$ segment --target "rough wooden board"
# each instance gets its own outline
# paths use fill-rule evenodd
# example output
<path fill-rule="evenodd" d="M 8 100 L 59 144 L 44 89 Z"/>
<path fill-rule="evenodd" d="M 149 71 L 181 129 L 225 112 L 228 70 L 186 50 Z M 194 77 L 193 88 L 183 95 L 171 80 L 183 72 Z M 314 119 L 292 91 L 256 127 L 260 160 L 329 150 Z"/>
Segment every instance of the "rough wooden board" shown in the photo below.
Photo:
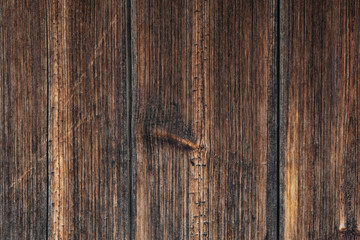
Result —
<path fill-rule="evenodd" d="M 275 22 L 276 6 L 275 1 L 231 1 L 213 2 L 200 0 L 192 1 L 139 1 L 133 0 L 134 73 L 136 96 L 135 122 L 136 158 L 133 188 L 136 189 L 136 239 L 158 238 L 163 239 L 265 239 L 276 239 L 277 235 L 277 110 L 276 47 Z M 267 182 L 267 175 L 271 176 L 271 180 Z"/>
<path fill-rule="evenodd" d="M 48 5 L 49 39 L 49 68 L 50 72 L 49 85 L 49 170 L 50 177 L 49 195 L 49 238 L 54 239 L 129 239 L 129 157 L 127 104 L 125 62 L 125 1 L 81 1 L 51 0 Z"/>
<path fill-rule="evenodd" d="M 0 2 L 0 239 L 46 239 L 47 205 L 46 201 L 47 189 L 46 150 L 47 134 L 47 65 L 46 58 L 47 54 L 46 45 L 46 9 L 42 1 L 9 1 L 5 0 Z"/>
<path fill-rule="evenodd" d="M 192 32 L 193 26 L 192 17 L 193 13 L 192 1 L 133 1 L 132 28 L 134 43 L 134 74 L 136 94 L 135 126 L 136 142 L 136 159 L 134 179 L 134 189 L 136 189 L 136 229 L 135 239 L 189 239 L 189 231 L 190 227 L 188 205 L 189 169 L 190 160 L 196 152 L 197 140 L 194 134 L 199 132 L 199 122 L 194 122 L 199 107 L 196 103 L 199 95 L 197 93 L 199 81 L 195 82 L 192 71 L 193 51 Z"/>
<path fill-rule="evenodd" d="M 209 78 L 206 83 L 205 97 L 209 114 L 207 116 L 209 138 L 209 153 L 208 158 L 209 166 L 210 208 L 209 212 L 210 224 L 210 239 L 219 239 L 277 239 L 277 109 L 277 79 L 276 71 L 277 65 L 276 24 L 275 17 L 277 9 L 276 1 L 214 1 L 210 7 L 210 11 L 209 74 Z"/>
<path fill-rule="evenodd" d="M 334 239 L 341 238 L 352 239 L 358 237 L 360 216 L 359 197 L 359 109 L 358 102 L 360 98 L 359 65 L 360 5 L 358 1 L 335 1 L 281 1 L 281 104 L 281 180 L 282 195 L 281 200 L 281 236 L 285 239 Z"/>

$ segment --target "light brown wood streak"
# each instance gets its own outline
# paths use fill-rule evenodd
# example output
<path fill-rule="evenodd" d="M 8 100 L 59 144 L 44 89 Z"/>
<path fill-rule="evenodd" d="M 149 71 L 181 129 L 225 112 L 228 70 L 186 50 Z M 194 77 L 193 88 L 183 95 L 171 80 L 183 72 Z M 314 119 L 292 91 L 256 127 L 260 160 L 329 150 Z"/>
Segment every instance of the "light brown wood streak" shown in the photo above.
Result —
<path fill-rule="evenodd" d="M 194 29 L 192 33 L 193 45 L 191 46 L 193 67 L 192 82 L 193 90 L 197 89 L 192 96 L 195 110 L 194 117 L 194 133 L 199 142 L 203 147 L 193 151 L 190 157 L 195 159 L 195 164 L 189 166 L 189 170 L 190 174 L 189 178 L 188 207 L 190 222 L 190 230 L 189 237 L 192 239 L 208 239 L 209 235 L 209 206 L 208 175 L 207 153 L 209 144 L 208 137 L 208 124 L 206 116 L 207 111 L 205 107 L 209 96 L 205 95 L 205 91 L 208 78 L 208 66 L 207 61 L 209 58 L 208 54 L 209 40 L 209 1 L 194 1 L 193 9 Z"/>
<path fill-rule="evenodd" d="M 128 112 L 125 61 L 125 1 L 102 1 L 98 0 L 80 1 L 52 0 L 48 3 L 49 41 L 49 67 L 50 71 L 49 88 L 49 172 L 50 176 L 49 217 L 49 238 L 54 239 L 129 239 L 129 200 L 129 183 Z"/>
<path fill-rule="evenodd" d="M 65 103 L 69 94 L 67 91 L 68 79 L 66 39 L 66 18 L 67 14 L 66 9 L 66 1 L 50 1 L 48 14 L 49 28 L 49 44 L 50 52 L 49 56 L 50 70 L 49 92 L 51 93 L 49 100 L 49 148 L 50 196 L 49 209 L 51 209 L 49 223 L 49 235 L 55 239 L 69 239 L 69 235 L 73 232 L 73 224 L 68 224 L 72 221 L 73 215 L 73 211 L 69 203 L 72 198 L 71 192 L 66 191 L 69 184 L 73 186 L 73 181 L 71 171 L 73 167 L 70 160 L 72 156 L 67 139 L 67 133 L 72 126 L 69 126 L 70 120 L 70 116 L 67 111 L 68 105 Z"/>

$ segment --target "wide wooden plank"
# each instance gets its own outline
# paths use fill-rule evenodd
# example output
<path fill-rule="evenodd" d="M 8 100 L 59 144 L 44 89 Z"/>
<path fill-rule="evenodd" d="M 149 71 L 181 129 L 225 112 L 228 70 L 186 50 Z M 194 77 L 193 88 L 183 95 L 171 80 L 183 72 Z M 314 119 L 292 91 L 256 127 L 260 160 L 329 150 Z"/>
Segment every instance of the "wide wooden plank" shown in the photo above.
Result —
<path fill-rule="evenodd" d="M 340 238 L 353 239 L 359 236 L 360 207 L 359 200 L 359 117 L 360 86 L 359 81 L 359 57 L 360 5 L 359 1 L 343 1 L 339 0 L 327 1 L 281 1 L 281 101 L 281 193 L 281 236 L 285 239 L 335 239 Z"/>
<path fill-rule="evenodd" d="M 276 6 L 275 1 L 208 1 L 204 0 L 186 1 L 143 1 L 133 0 L 132 26 L 134 53 L 134 83 L 136 107 L 134 111 L 135 121 L 136 161 L 133 165 L 134 171 L 133 187 L 136 197 L 135 212 L 135 239 L 254 239 L 277 239 L 277 146 L 277 90 Z"/>
<path fill-rule="evenodd" d="M 49 189 L 49 238 L 54 239 L 129 239 L 129 162 L 127 89 L 125 64 L 126 60 L 125 33 L 125 1 L 79 1 L 51 0 L 48 4 L 49 38 L 49 67 L 50 71 L 49 86 L 49 169 L 50 184 Z"/>
<path fill-rule="evenodd" d="M 44 1 L 32 0 L 21 1 L 5 0 L 0 2 L 0 239 L 46 239 L 47 209 L 47 156 L 46 152 L 47 134 L 47 68 L 46 27 L 46 8 Z"/>

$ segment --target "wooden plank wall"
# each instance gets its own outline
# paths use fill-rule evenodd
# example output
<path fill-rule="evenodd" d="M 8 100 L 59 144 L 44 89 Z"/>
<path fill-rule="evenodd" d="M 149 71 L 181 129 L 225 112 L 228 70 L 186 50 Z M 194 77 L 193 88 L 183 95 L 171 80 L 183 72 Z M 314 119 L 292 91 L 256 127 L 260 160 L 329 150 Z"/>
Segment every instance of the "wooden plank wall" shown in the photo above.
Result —
<path fill-rule="evenodd" d="M 360 92 L 359 75 L 360 5 L 359 1 L 233 0 L 155 0 L 151 1 L 131 0 L 2 0 L 0 4 L 0 239 L 356 239 L 360 236 L 358 96 Z"/>

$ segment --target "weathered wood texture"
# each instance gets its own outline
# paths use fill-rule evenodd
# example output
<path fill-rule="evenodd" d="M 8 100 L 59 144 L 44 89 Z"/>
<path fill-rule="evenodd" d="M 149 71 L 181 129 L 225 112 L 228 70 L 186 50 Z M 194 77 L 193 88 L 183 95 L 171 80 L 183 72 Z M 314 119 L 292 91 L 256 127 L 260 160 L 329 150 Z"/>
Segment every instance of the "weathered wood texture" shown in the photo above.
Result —
<path fill-rule="evenodd" d="M 133 73 L 136 105 L 134 126 L 136 146 L 136 161 L 134 165 L 133 188 L 136 196 L 135 213 L 136 224 L 134 238 L 139 239 L 241 239 L 277 239 L 277 122 L 276 27 L 276 1 L 146 1 L 134 0 L 132 14 L 134 62 Z"/>
<path fill-rule="evenodd" d="M 52 0 L 48 3 L 49 75 L 49 237 L 53 239 L 129 239 L 129 159 L 127 102 L 125 60 L 125 10 L 124 1 L 80 1 Z"/>
<path fill-rule="evenodd" d="M 44 1 L 10 1 L 5 0 L 0 2 L 0 239 L 46 239 L 47 209 L 46 199 L 47 191 L 47 170 L 46 153 L 47 133 L 47 80 L 46 15 Z"/>
<path fill-rule="evenodd" d="M 143 1 L 139 0 L 33 1 L 3 0 L 0 6 L 0 239 L 340 239 L 355 239 L 360 237 L 359 164 L 359 85 L 360 3 L 354 0 L 302 1 L 265 1 L 226 0 L 222 1 L 190 0 L 165 0 Z"/>
<path fill-rule="evenodd" d="M 281 238 L 286 239 L 335 239 L 339 238 L 354 239 L 359 235 L 360 214 L 359 197 L 359 103 L 360 98 L 359 69 L 360 5 L 359 1 L 297 1 L 281 1 L 281 100 L 281 193 Z"/>

